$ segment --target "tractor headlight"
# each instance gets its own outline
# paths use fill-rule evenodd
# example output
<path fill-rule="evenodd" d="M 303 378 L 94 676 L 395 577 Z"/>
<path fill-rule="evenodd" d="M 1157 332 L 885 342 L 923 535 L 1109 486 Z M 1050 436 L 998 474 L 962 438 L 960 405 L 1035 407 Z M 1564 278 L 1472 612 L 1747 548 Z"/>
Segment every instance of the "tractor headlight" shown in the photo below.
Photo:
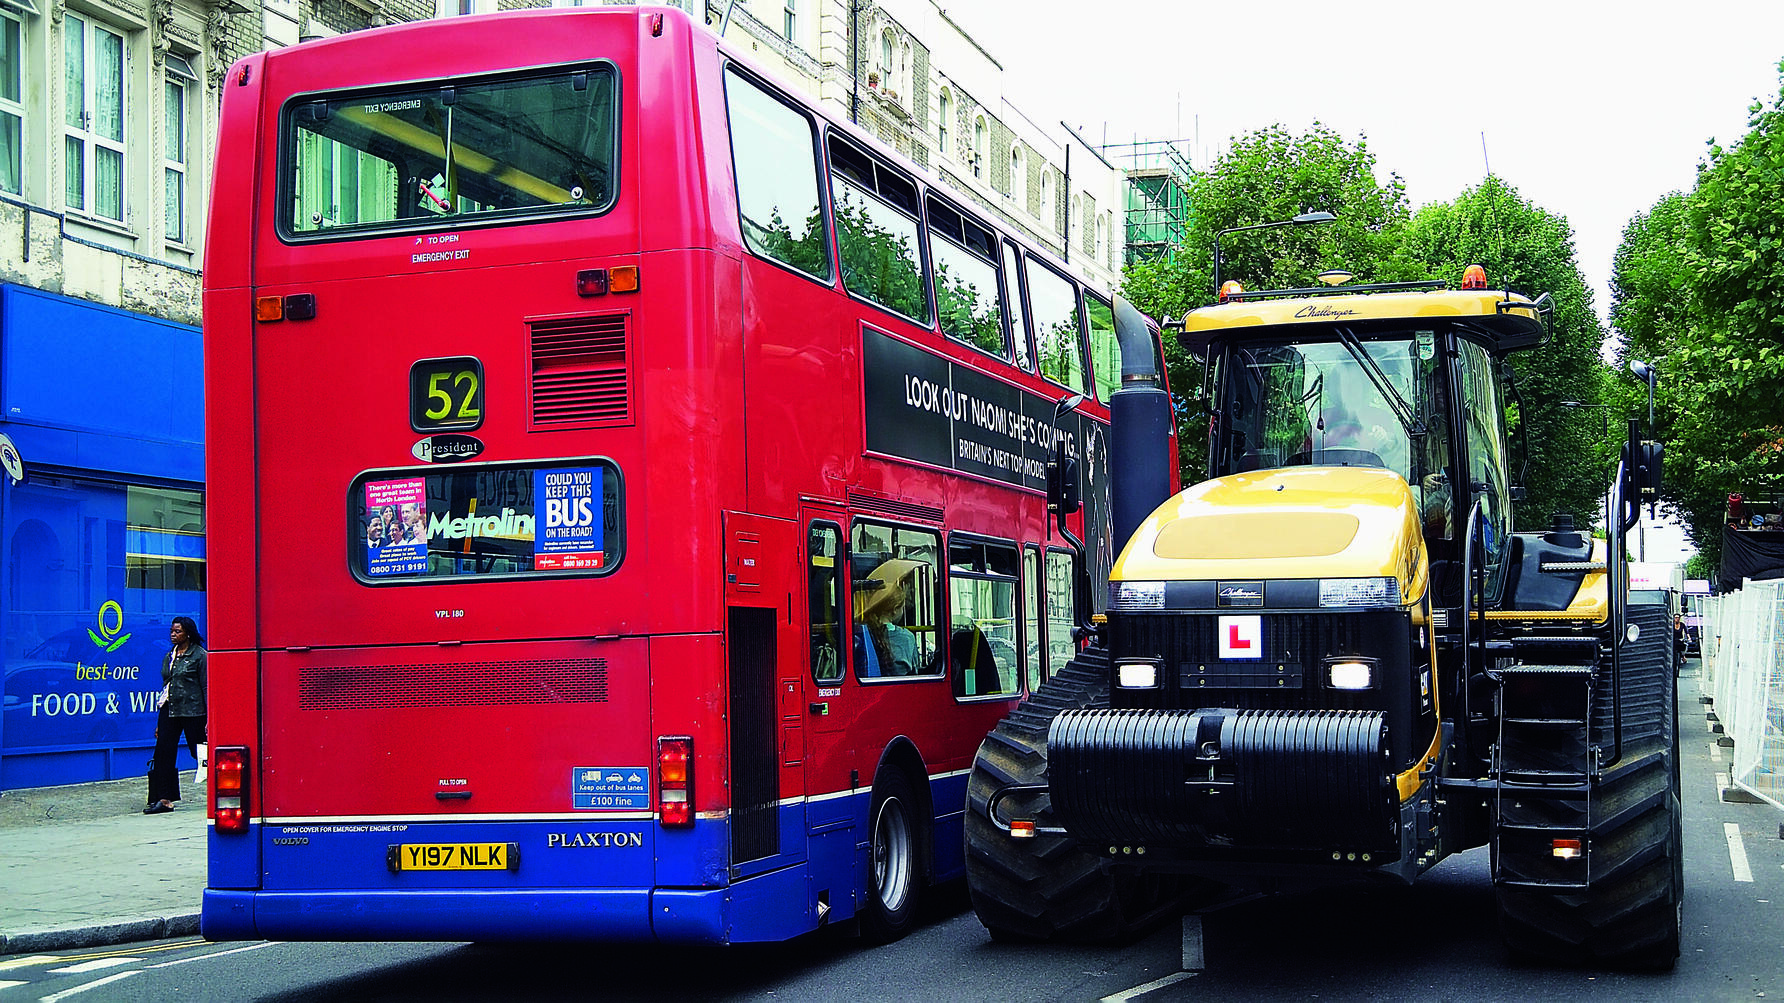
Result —
<path fill-rule="evenodd" d="M 1117 686 L 1124 689 L 1149 689 L 1158 687 L 1159 677 L 1159 666 L 1157 662 L 1149 660 L 1126 660 L 1116 663 Z"/>
<path fill-rule="evenodd" d="M 1110 608 L 1121 611 L 1151 611 L 1164 609 L 1166 583 L 1161 581 L 1122 581 L 1109 583 Z"/>
<path fill-rule="evenodd" d="M 1357 658 L 1330 659 L 1327 663 L 1328 684 L 1334 689 L 1351 690 L 1361 690 L 1371 688 L 1373 681 L 1373 660 Z"/>
<path fill-rule="evenodd" d="M 1321 579 L 1319 585 L 1319 603 L 1322 608 L 1397 607 L 1400 603 L 1396 577 Z"/>

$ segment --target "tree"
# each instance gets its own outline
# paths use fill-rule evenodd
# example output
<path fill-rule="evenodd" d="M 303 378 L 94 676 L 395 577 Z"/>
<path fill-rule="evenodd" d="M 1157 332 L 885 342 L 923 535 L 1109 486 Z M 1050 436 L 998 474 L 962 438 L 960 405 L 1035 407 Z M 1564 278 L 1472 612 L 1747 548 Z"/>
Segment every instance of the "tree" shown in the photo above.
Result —
<path fill-rule="evenodd" d="M 1758 101 L 1749 106 L 1748 132 L 1732 147 L 1711 143 L 1691 192 L 1669 195 L 1630 221 L 1614 263 L 1612 320 L 1624 340 L 1623 356 L 1651 362 L 1661 374 L 1655 400 L 1657 433 L 1667 444 L 1665 499 L 1680 513 L 1699 552 L 1719 564 L 1723 510 L 1729 493 L 1740 491 L 1750 496 L 1778 492 L 1784 485 L 1784 361 L 1780 324 L 1784 319 L 1784 146 L 1784 90 L 1768 106 Z"/>
<path fill-rule="evenodd" d="M 1403 253 L 1421 264 L 1424 275 L 1458 279 L 1469 264 L 1482 264 L 1495 287 L 1519 290 L 1533 297 L 1547 291 L 1555 303 L 1547 344 L 1512 355 L 1510 363 L 1517 394 L 1507 405 L 1514 480 L 1526 486 L 1526 499 L 1515 507 L 1518 530 L 1527 532 L 1547 528 L 1554 513 L 1569 512 L 1581 526 L 1595 523 L 1620 438 L 1602 410 L 1611 374 L 1599 358 L 1605 333 L 1592 308 L 1592 296 L 1578 268 L 1568 221 L 1531 204 L 1500 178 L 1489 176 L 1478 186 L 1466 190 L 1452 201 L 1428 206 L 1415 213 L 1404 235 Z M 1620 400 L 1612 409 L 1621 414 Z"/>
<path fill-rule="evenodd" d="M 1375 158 L 1361 136 L 1354 145 L 1317 122 L 1299 136 L 1277 124 L 1234 139 L 1229 150 L 1210 169 L 1189 179 L 1186 198 L 1193 214 L 1186 224 L 1184 240 L 1173 260 L 1137 264 L 1128 268 L 1123 295 L 1153 317 L 1180 317 L 1189 309 L 1214 302 L 1212 255 L 1215 234 L 1226 228 L 1286 220 L 1305 212 L 1326 211 L 1338 217 L 1332 224 L 1286 227 L 1232 235 L 1221 243 L 1223 278 L 1237 279 L 1249 289 L 1309 286 L 1319 272 L 1332 268 L 1348 269 L 1362 281 L 1393 281 L 1419 277 L 1417 265 L 1400 253 L 1400 232 L 1410 216 L 1402 180 L 1394 174 L 1384 183 L 1376 179 Z M 1166 340 L 1167 366 L 1177 408 L 1181 470 L 1185 484 L 1204 479 L 1206 467 L 1207 409 L 1195 396 L 1203 381 L 1203 366 L 1173 341 Z"/>

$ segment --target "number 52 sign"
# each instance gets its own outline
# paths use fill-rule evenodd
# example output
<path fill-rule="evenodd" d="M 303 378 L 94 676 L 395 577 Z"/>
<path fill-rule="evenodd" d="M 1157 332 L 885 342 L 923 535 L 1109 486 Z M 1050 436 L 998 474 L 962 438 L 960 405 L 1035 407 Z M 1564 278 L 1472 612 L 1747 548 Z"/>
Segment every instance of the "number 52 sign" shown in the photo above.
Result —
<path fill-rule="evenodd" d="M 483 369 L 480 360 L 470 357 L 421 360 L 411 367 L 409 393 L 411 425 L 414 431 L 466 430 L 478 428 L 483 421 L 484 391 Z"/>

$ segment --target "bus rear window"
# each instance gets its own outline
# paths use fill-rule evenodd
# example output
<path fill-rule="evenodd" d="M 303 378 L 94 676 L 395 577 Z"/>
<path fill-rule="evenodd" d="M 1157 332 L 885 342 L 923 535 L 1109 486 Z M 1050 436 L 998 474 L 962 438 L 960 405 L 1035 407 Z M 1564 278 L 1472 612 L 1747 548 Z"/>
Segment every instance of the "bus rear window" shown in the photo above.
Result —
<path fill-rule="evenodd" d="M 289 186 L 281 197 L 280 231 L 287 236 L 332 236 L 361 231 L 459 226 L 514 217 L 602 211 L 611 205 L 616 191 L 616 82 L 611 67 L 597 65 L 501 79 L 459 80 L 380 91 L 298 99 L 286 107 L 279 177 Z"/>
<path fill-rule="evenodd" d="M 355 576 L 368 585 L 524 575 L 601 575 L 613 569 L 624 555 L 623 504 L 619 471 L 610 461 L 590 459 L 535 465 L 456 466 L 442 469 L 369 472 L 356 479 L 349 492 L 349 561 Z"/>

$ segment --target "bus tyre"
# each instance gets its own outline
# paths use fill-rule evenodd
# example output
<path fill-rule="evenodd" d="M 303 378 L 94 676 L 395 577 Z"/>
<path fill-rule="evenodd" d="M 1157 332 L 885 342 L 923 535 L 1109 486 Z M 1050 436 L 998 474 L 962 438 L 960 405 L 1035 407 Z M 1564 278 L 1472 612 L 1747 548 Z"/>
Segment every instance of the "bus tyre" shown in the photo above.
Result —
<path fill-rule="evenodd" d="M 1164 875 L 1141 876 L 1112 873 L 1104 868 L 1102 859 L 1066 837 L 1041 835 L 1016 840 L 993 824 L 985 812 L 989 796 L 1006 785 L 1044 782 L 1047 765 L 1046 737 L 1052 719 L 1066 709 L 1107 707 L 1109 661 L 1105 651 L 1091 647 L 1055 673 L 992 732 L 980 747 L 969 781 L 965 824 L 967 881 L 974 912 L 995 941 L 1106 941 L 1130 938 L 1176 912 L 1181 905 L 1184 880 Z M 1053 824 L 1046 796 L 1015 795 L 1000 804 L 1000 813 L 1032 817 L 1041 828 Z"/>
<path fill-rule="evenodd" d="M 1636 652 L 1624 681 L 1624 742 L 1622 759 L 1608 770 L 1590 795 L 1587 833 L 1591 888 L 1581 891 L 1497 887 L 1496 891 L 1502 938 L 1513 954 L 1549 962 L 1635 969 L 1671 969 L 1679 954 L 1683 900 L 1682 807 L 1675 764 L 1678 754 L 1676 699 L 1667 652 Z M 1643 623 L 1642 642 L 1666 637 L 1664 631 Z M 1599 721 L 1610 721 L 1608 697 L 1596 712 Z M 1649 662 L 1664 673 L 1645 671 Z"/>
<path fill-rule="evenodd" d="M 866 908 L 861 913 L 861 935 L 878 944 L 902 938 L 913 927 L 924 879 L 919 849 L 917 802 L 907 776 L 896 767 L 882 766 L 876 773 L 870 805 L 869 826 L 870 835 Z"/>

